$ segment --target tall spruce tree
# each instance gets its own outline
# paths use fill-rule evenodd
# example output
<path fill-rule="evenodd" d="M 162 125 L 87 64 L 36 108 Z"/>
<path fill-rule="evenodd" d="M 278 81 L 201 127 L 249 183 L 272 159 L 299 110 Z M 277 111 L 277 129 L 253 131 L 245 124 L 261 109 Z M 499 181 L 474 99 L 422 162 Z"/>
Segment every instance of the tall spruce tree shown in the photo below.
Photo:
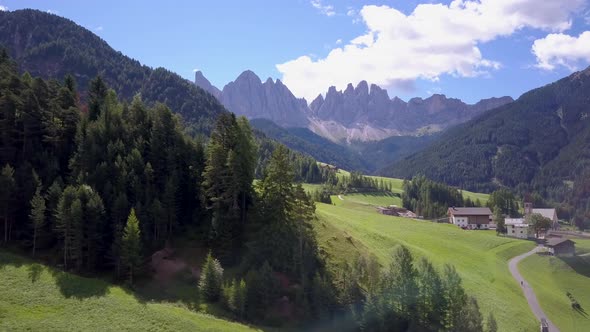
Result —
<path fill-rule="evenodd" d="M 4 243 L 6 244 L 9 240 L 9 228 L 12 221 L 13 215 L 13 203 L 16 186 L 14 175 L 14 169 L 7 163 L 2 169 L 0 173 L 0 210 L 1 216 L 3 220 L 4 226 Z"/>
<path fill-rule="evenodd" d="M 133 284 L 133 276 L 136 270 L 138 269 L 142 262 L 141 248 L 141 238 L 139 221 L 136 216 L 135 209 L 132 208 L 122 235 L 121 244 L 122 248 L 121 253 L 121 260 L 128 270 L 129 274 L 129 280 L 130 284 Z"/>
<path fill-rule="evenodd" d="M 37 240 L 38 234 L 43 227 L 46 219 L 45 215 L 46 211 L 46 206 L 45 199 L 41 193 L 42 186 L 43 185 L 39 184 L 33 197 L 30 203 L 31 205 L 30 219 L 33 231 L 33 246 L 32 253 L 33 257 L 35 257 L 37 245 Z"/>

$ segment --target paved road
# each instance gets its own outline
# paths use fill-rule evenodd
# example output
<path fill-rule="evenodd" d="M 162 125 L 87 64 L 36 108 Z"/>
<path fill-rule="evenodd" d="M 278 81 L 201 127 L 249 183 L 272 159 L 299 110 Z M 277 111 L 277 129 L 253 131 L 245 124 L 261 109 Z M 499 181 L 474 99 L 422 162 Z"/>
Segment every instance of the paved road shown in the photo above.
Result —
<path fill-rule="evenodd" d="M 559 330 L 547 317 L 544 313 L 540 306 L 535 294 L 533 290 L 524 279 L 518 270 L 517 266 L 520 261 L 525 258 L 538 252 L 542 247 L 538 246 L 532 250 L 526 253 L 519 256 L 515 257 L 509 261 L 509 269 L 512 275 L 520 285 L 522 283 L 521 287 L 528 302 L 529 306 L 534 314 L 540 322 L 542 318 L 546 319 L 549 326 L 549 332 L 559 332 Z"/>

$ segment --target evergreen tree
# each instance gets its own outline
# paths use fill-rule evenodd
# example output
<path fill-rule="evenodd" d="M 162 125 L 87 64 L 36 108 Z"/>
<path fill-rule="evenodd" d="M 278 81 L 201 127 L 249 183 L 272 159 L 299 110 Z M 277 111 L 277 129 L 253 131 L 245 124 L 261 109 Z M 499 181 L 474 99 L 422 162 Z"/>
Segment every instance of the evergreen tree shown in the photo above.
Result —
<path fill-rule="evenodd" d="M 430 330 L 439 330 L 443 328 L 444 324 L 444 316 L 446 308 L 446 302 L 444 296 L 444 290 L 442 281 L 440 276 L 431 263 L 423 257 L 419 263 L 417 271 L 417 283 L 418 287 L 417 306 L 417 314 L 418 324 L 424 328 Z"/>
<path fill-rule="evenodd" d="M 6 164 L 2 169 L 0 173 L 0 211 L 4 224 L 4 243 L 6 244 L 9 240 L 9 229 L 12 222 L 13 214 L 13 202 L 16 186 L 14 178 L 14 169 L 10 165 Z"/>
<path fill-rule="evenodd" d="M 36 190 L 35 194 L 31 201 L 31 207 L 30 220 L 32 225 L 33 231 L 33 249 L 32 253 L 33 257 L 35 257 L 38 233 L 41 230 L 45 223 L 45 216 L 46 208 L 45 199 L 41 193 L 41 185 L 39 185 Z"/>
<path fill-rule="evenodd" d="M 213 258 L 210 251 L 202 267 L 200 274 L 199 287 L 201 294 L 207 302 L 214 302 L 218 300 L 221 294 L 222 283 L 223 277 L 223 270 L 220 263 L 217 259 Z"/>
<path fill-rule="evenodd" d="M 446 329 L 452 331 L 456 330 L 461 326 L 464 314 L 463 309 L 467 304 L 467 296 L 462 286 L 462 281 L 454 266 L 448 265 L 444 265 L 444 275 L 443 277 L 445 300 L 447 304 L 447 309 L 445 315 L 445 323 Z"/>
<path fill-rule="evenodd" d="M 133 284 L 133 277 L 134 273 L 140 265 L 142 261 L 141 248 L 141 238 L 139 221 L 135 213 L 135 209 L 131 209 L 126 225 L 124 229 L 121 241 L 122 250 L 121 251 L 121 260 L 128 269 L 129 271 L 129 282 Z"/>
<path fill-rule="evenodd" d="M 413 258 L 409 250 L 404 246 L 399 246 L 394 253 L 393 261 L 390 266 L 389 272 L 384 279 L 387 284 L 386 289 L 392 300 L 392 305 L 395 310 L 405 322 L 406 327 L 414 318 L 416 307 L 418 292 L 418 287 L 416 283 L 416 278 L 417 272 L 414 266 Z"/>
<path fill-rule="evenodd" d="M 496 233 L 499 234 L 505 234 L 506 232 L 505 219 L 503 214 L 502 213 L 502 209 L 498 207 L 496 207 L 493 212 L 493 221 L 496 225 Z"/>
<path fill-rule="evenodd" d="M 477 301 L 474 297 L 470 296 L 462 310 L 461 315 L 455 330 L 459 332 L 483 332 L 483 319 Z"/>
<path fill-rule="evenodd" d="M 101 76 L 98 76 L 90 82 L 89 93 L 89 108 L 88 108 L 90 120 L 95 120 L 99 117 L 101 112 L 104 105 L 107 94 L 108 89 Z"/>

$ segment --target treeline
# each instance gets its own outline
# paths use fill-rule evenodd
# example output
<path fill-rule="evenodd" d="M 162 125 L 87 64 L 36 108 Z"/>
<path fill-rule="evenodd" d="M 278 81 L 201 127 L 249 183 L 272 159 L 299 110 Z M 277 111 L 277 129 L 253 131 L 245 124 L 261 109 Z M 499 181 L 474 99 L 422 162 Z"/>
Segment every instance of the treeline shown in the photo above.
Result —
<path fill-rule="evenodd" d="M 146 107 L 138 95 L 130 104 L 120 102 L 114 91 L 109 89 L 100 77 L 91 81 L 87 105 L 79 102 L 75 81 L 68 75 L 63 83 L 33 78 L 28 74 L 18 75 L 15 66 L 5 52 L 0 52 L 0 161 L 3 166 L 0 175 L 0 210 L 3 245 L 25 249 L 68 270 L 82 273 L 111 272 L 132 282 L 143 269 L 147 257 L 188 231 L 199 234 L 192 245 L 207 248 L 225 265 L 235 267 L 240 271 L 238 275 L 251 285 L 247 319 L 258 322 L 267 320 L 278 300 L 284 295 L 295 309 L 292 320 L 308 320 L 316 303 L 312 290 L 314 277 L 329 280 L 323 271 L 311 225 L 316 207 L 301 186 L 295 186 L 295 162 L 287 149 L 280 145 L 274 147 L 255 189 L 253 185 L 258 159 L 258 148 L 248 121 L 225 112 L 219 117 L 206 147 L 186 135 L 177 117 L 164 105 Z M 268 278 L 275 280 L 280 273 L 286 281 L 269 294 L 264 286 Z"/>
<path fill-rule="evenodd" d="M 192 135 L 209 134 L 217 116 L 225 111 L 224 107 L 212 96 L 177 74 L 163 68 L 151 68 L 113 49 L 103 40 L 92 32 L 65 18 L 39 10 L 25 9 L 20 10 L 0 12 L 0 44 L 8 49 L 9 53 L 18 63 L 20 72 L 28 72 L 35 76 L 60 80 L 70 74 L 76 77 L 79 88 L 79 95 L 83 101 L 87 101 L 87 95 L 93 78 L 101 76 L 108 85 L 116 91 L 120 99 L 130 102 L 137 93 L 141 94 L 143 102 L 152 107 L 159 101 L 164 102 L 176 114 L 180 114 L 185 122 L 185 130 Z"/>
<path fill-rule="evenodd" d="M 470 207 L 481 206 L 480 200 L 473 201 L 469 198 L 464 198 L 461 191 L 456 188 L 432 181 L 423 176 L 415 176 L 411 181 L 405 180 L 403 184 L 403 192 L 401 196 L 403 207 L 408 209 L 425 218 L 439 218 L 446 215 L 448 208 L 453 206 L 460 207 Z"/>

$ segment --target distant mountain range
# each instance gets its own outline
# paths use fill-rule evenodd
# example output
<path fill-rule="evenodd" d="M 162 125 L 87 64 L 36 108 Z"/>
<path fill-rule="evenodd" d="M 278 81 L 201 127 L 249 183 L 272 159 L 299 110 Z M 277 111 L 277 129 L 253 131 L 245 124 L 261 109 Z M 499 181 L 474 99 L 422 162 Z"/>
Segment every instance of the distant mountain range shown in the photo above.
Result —
<path fill-rule="evenodd" d="M 339 143 L 352 143 L 356 141 L 375 141 L 394 136 L 417 136 L 434 133 L 469 120 L 486 111 L 513 101 L 511 97 L 485 99 L 473 105 L 467 104 L 458 99 L 448 98 L 443 95 L 437 94 L 425 99 L 414 98 L 406 102 L 396 97 L 391 99 L 385 90 L 376 85 L 362 81 L 355 87 L 351 84 L 343 91 L 337 91 L 335 87 L 330 87 L 324 98 L 321 94 L 308 105 L 306 100 L 295 97 L 287 87 L 279 80 L 268 79 L 263 83 L 257 75 L 251 71 L 245 71 L 221 90 L 212 85 L 199 70 L 195 75 L 195 84 L 217 97 L 227 109 L 239 115 L 243 115 L 251 119 L 259 118 L 268 119 L 283 127 L 305 127 L 322 136 Z"/>
<path fill-rule="evenodd" d="M 590 193 L 590 68 L 571 75 L 556 82 L 523 94 L 518 100 L 498 108 L 464 124 L 454 127 L 443 133 L 439 139 L 426 149 L 403 159 L 381 171 L 384 175 L 407 178 L 417 174 L 423 174 L 429 178 L 468 189 L 489 191 L 502 186 L 516 188 L 522 191 L 538 191 L 558 201 L 563 201 L 565 193 L 578 190 L 586 195 L 586 203 Z"/>

